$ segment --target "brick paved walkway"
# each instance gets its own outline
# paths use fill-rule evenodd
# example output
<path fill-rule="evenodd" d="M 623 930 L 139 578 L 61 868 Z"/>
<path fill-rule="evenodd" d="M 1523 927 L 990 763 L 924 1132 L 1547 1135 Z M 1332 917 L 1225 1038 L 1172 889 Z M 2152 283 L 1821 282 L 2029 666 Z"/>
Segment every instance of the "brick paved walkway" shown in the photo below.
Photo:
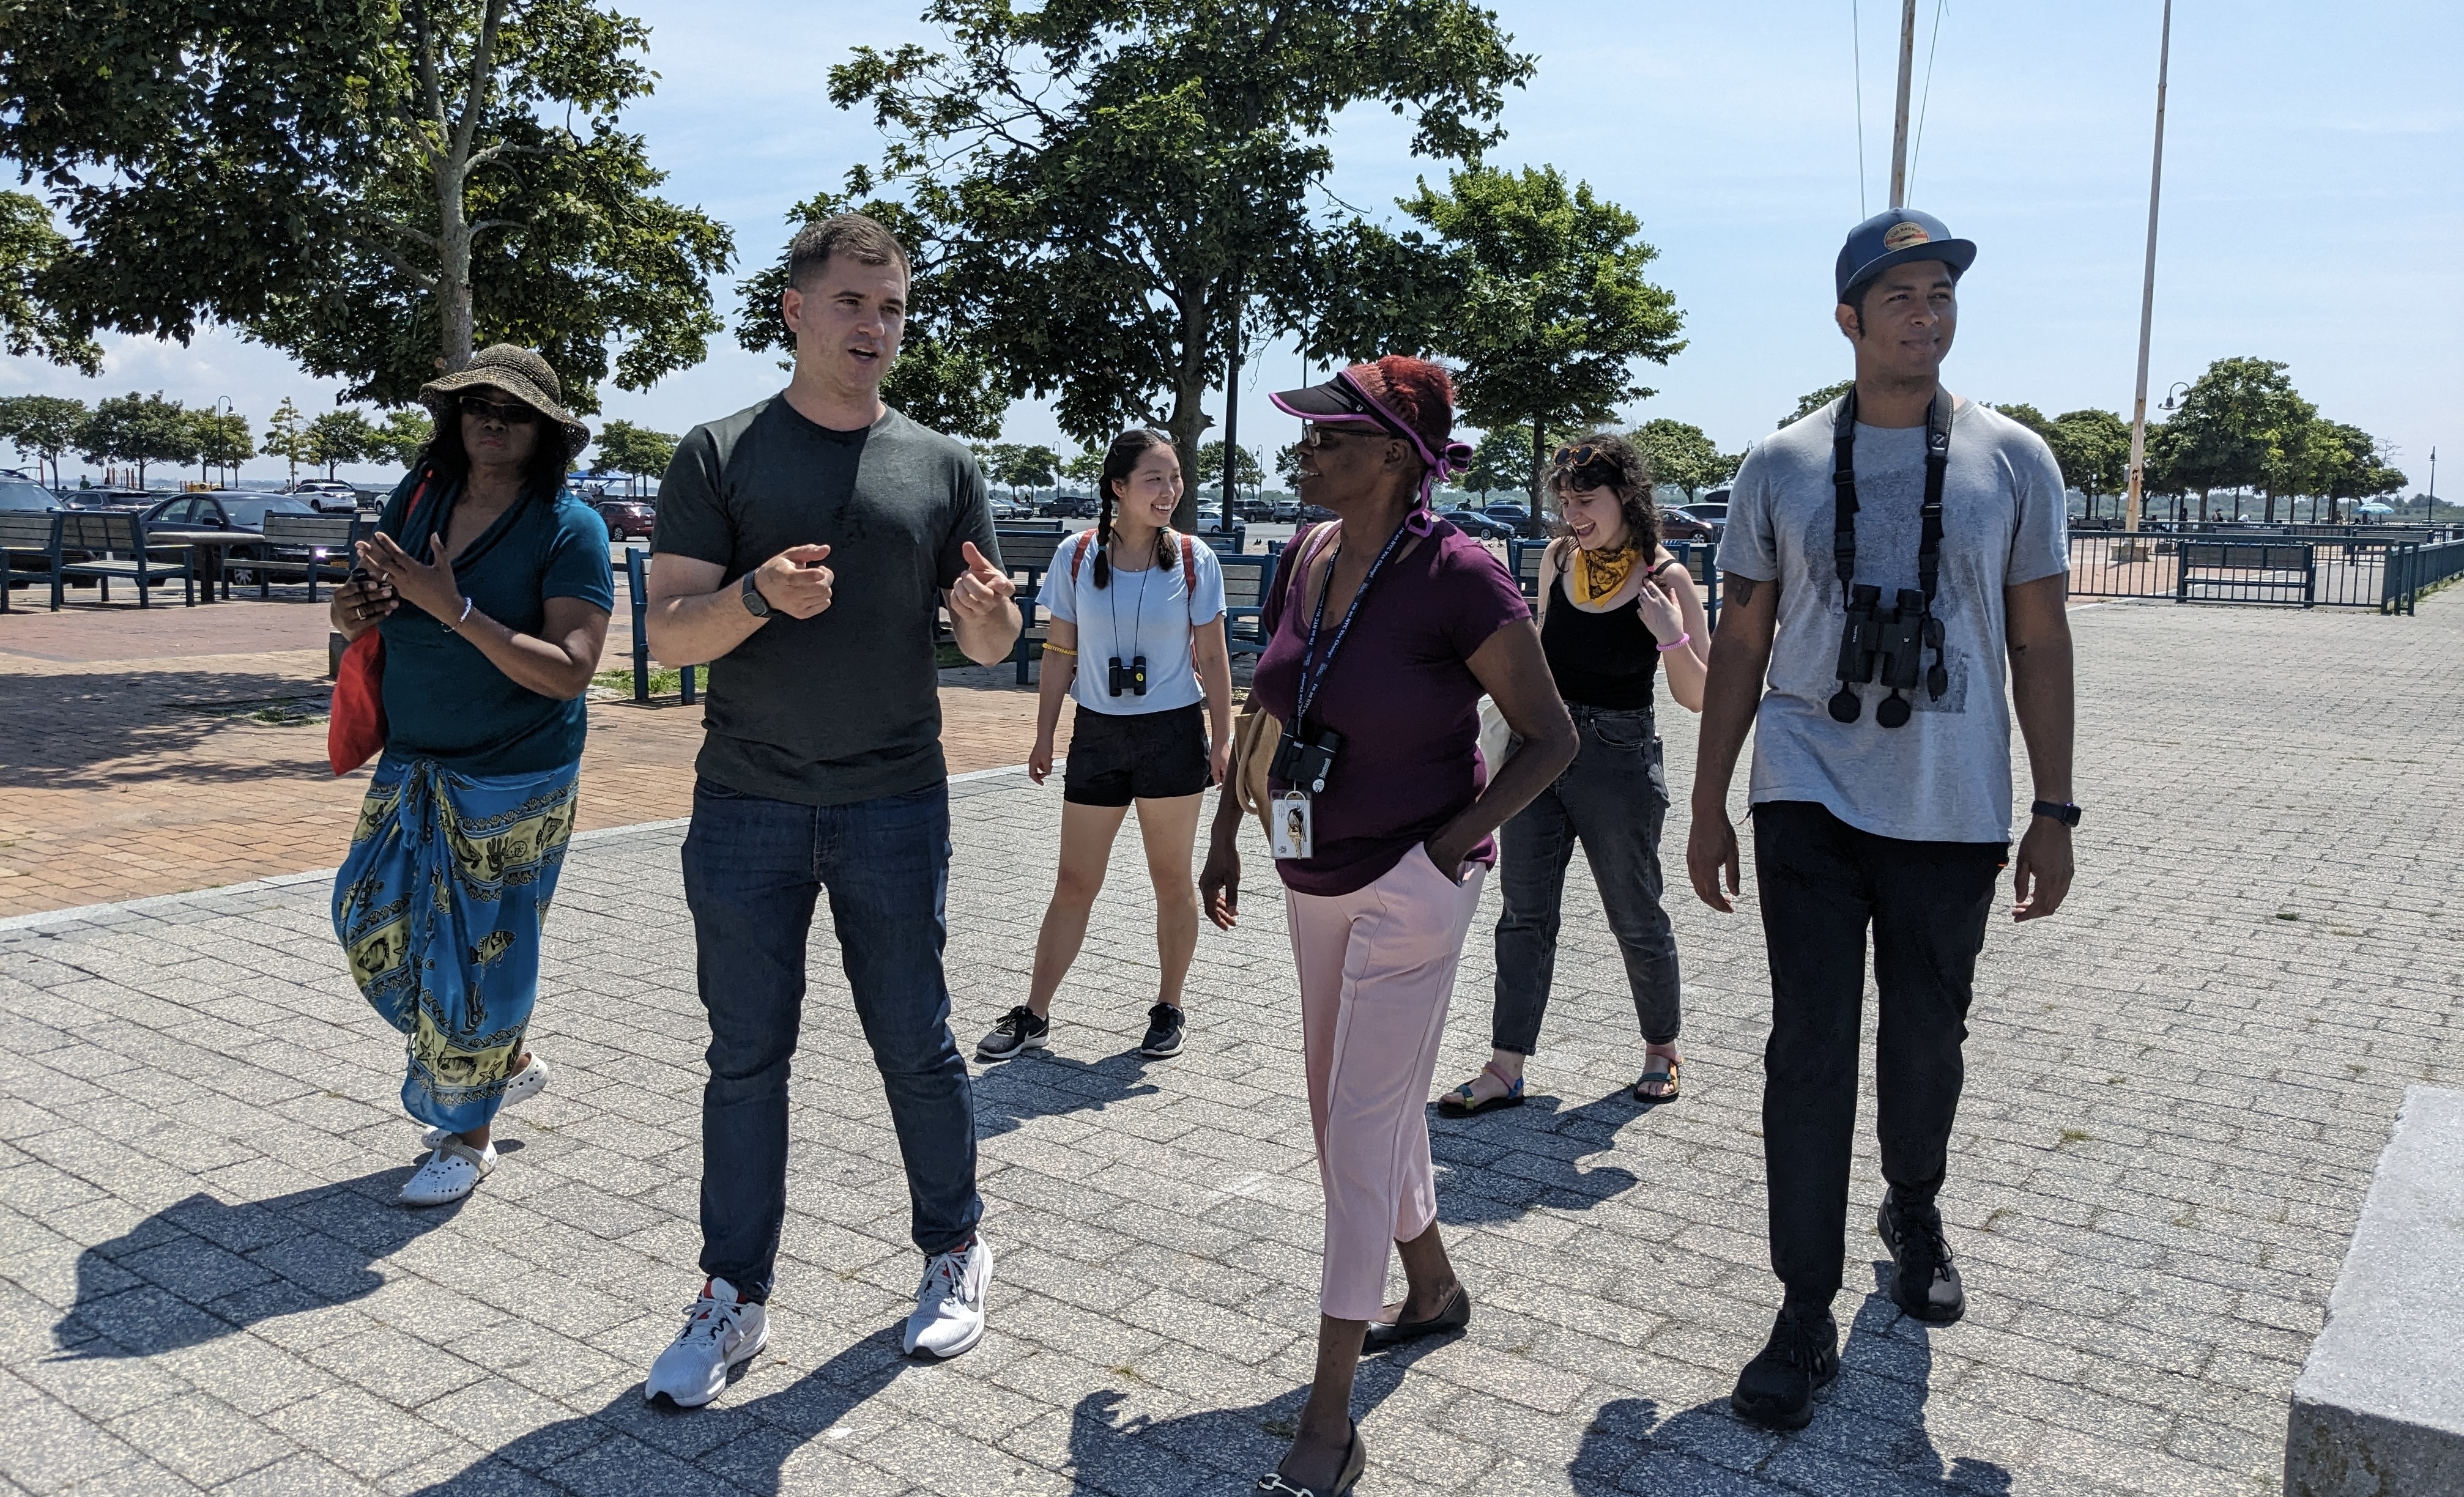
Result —
<path fill-rule="evenodd" d="M 294 600 L 148 609 L 86 607 L 0 615 L 0 917 L 198 889 L 329 866 L 339 857 L 366 785 L 366 770 L 336 780 L 325 764 L 326 626 L 323 609 Z M 670 700 L 645 708 L 621 700 L 592 703 L 580 825 L 597 829 L 687 814 L 702 714 Z M 1035 699 L 1006 667 L 943 672 L 944 745 L 956 772 L 1023 762 L 1032 743 Z M 629 612 L 620 605 L 602 665 L 609 671 L 629 668 Z"/>
<path fill-rule="evenodd" d="M 1054 1051 L 979 1076 L 989 1235 L 1001 1251 L 991 1338 L 948 1367 L 905 1365 L 890 1338 L 915 1274 L 893 1144 L 823 932 L 799 1081 L 792 1202 L 771 1351 L 710 1411 L 647 1411 L 637 1383 L 693 1287 L 700 1031 L 671 827 L 597 834 L 576 849 L 552 922 L 537 1041 L 559 1078 L 505 1122 L 506 1162 L 460 1209 L 414 1215 L 392 1204 L 416 1139 L 395 1105 L 397 1046 L 341 977 L 317 877 L 0 931 L 0 1486 L 30 1491 L 419 1492 L 1239 1493 L 1275 1455 L 1307 1375 L 1316 1266 L 1316 1198 L 1279 907 L 1260 896 L 1241 932 L 1201 942 L 1188 1054 L 1148 1066 L 1130 1053 L 1152 976 L 1146 900 L 1124 869 L 1059 1009 Z M 1735 1424 L 1721 1400 L 1769 1323 L 1756 1119 L 1765 992 L 1756 925 L 1674 905 L 1688 978 L 1687 1097 L 1646 1116 L 1621 1096 L 1639 1057 L 1614 957 L 1578 865 L 1558 994 L 1529 1108 L 1472 1123 L 1438 1122 L 1442 1216 L 1480 1309 L 1469 1336 L 1363 1370 L 1364 1493 L 2273 1493 L 2286 1400 L 2404 1084 L 2459 1078 L 2459 780 L 2442 762 L 2464 732 L 2464 602 L 2447 597 L 2412 619 L 2128 605 L 2083 612 L 2082 880 L 2061 919 L 1991 938 L 1947 1203 L 1972 1300 L 1964 1325 L 1920 1330 L 1871 1292 L 1873 1242 L 1854 1231 L 1845 1376 L 1809 1430 L 1782 1439 Z M 1058 797 L 999 775 L 959 785 L 951 965 L 968 1040 L 1023 989 Z M 1483 1052 L 1489 962 L 1475 940 L 1439 1076 L 1468 1074 Z M 1871 1213 L 1880 1181 L 1860 1149 L 1855 1209 Z M 1670 725 L 1675 778 L 1689 775 L 1690 723 Z"/>

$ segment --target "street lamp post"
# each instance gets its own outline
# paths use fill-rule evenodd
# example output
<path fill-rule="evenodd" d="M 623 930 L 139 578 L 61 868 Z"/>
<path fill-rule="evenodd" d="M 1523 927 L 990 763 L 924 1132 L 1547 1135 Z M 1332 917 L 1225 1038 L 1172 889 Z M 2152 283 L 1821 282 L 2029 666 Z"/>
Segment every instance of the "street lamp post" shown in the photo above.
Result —
<path fill-rule="evenodd" d="M 2167 87 L 2169 65 L 2169 31 L 2171 0 L 2164 0 L 2150 192 L 2131 442 L 2125 507 L 2125 536 L 2136 536 L 2141 525 L 2145 447 L 2146 401 L 2154 278 L 2156 261 Z M 2127 539 L 2121 544 L 2132 559 L 2138 559 L 2137 542 Z"/>

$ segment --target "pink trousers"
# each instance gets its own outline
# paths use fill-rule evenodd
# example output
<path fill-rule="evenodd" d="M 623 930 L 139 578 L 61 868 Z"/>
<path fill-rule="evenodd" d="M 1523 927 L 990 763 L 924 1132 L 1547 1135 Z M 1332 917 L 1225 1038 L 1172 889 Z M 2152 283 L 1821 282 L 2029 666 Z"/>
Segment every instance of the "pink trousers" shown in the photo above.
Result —
<path fill-rule="evenodd" d="M 1382 1312 L 1387 1264 L 1394 1243 L 1415 1239 L 1434 1224 L 1437 1210 L 1425 1109 L 1459 959 L 1486 872 L 1476 865 L 1456 884 L 1416 846 L 1394 870 L 1355 893 L 1326 898 L 1286 890 L 1288 927 L 1301 990 L 1306 1071 L 1325 1204 L 1321 1313 L 1337 1319 L 1369 1320 Z"/>

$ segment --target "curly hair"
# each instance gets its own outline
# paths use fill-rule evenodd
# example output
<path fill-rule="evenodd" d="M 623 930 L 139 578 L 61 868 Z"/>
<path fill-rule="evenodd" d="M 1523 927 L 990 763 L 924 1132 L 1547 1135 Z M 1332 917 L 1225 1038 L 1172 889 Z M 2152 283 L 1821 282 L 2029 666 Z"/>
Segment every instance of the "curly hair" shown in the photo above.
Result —
<path fill-rule="evenodd" d="M 1598 431 L 1576 437 L 1564 445 L 1578 450 L 1586 445 L 1595 450 L 1590 462 L 1569 468 L 1552 468 L 1547 484 L 1552 500 L 1564 494 L 1571 480 L 1575 491 L 1587 491 L 1605 484 L 1617 493 L 1634 545 L 1656 546 L 1661 538 L 1654 478 L 1645 455 L 1627 439 L 1613 432 Z M 1553 518 L 1552 528 L 1558 536 L 1570 533 L 1560 518 Z"/>

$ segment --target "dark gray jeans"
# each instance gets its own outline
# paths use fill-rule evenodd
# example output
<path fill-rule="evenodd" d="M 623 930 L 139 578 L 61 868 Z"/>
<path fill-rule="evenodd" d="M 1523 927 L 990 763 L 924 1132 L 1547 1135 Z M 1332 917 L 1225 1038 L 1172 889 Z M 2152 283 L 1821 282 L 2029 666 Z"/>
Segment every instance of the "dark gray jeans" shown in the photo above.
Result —
<path fill-rule="evenodd" d="M 1663 909 L 1660 843 L 1669 800 L 1652 709 L 1607 710 L 1569 705 L 1581 740 L 1577 756 L 1554 783 L 1502 828 L 1501 888 L 1505 911 L 1495 933 L 1494 1048 L 1528 1055 L 1535 1052 L 1552 979 L 1565 876 L 1575 841 L 1580 841 L 1605 908 L 1608 925 L 1619 944 L 1643 1038 L 1652 1045 L 1674 1042 L 1681 1031 L 1679 965 L 1671 923 Z"/>

